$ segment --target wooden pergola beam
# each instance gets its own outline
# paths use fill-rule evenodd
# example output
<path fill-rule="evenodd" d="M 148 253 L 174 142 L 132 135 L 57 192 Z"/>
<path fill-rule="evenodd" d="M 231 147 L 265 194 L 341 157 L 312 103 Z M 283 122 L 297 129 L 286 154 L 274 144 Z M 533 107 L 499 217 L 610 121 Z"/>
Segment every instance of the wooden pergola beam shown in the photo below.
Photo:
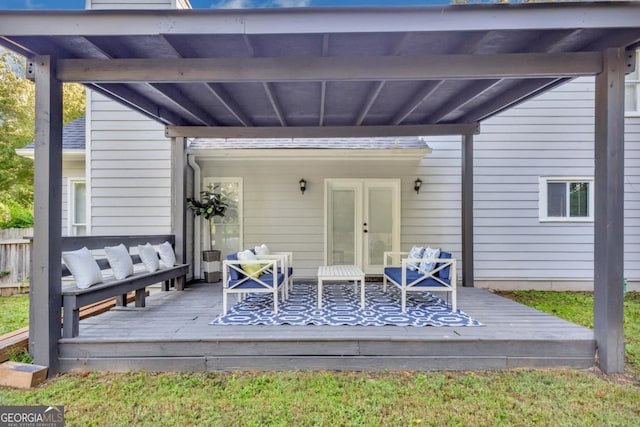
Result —
<path fill-rule="evenodd" d="M 451 55 L 334 57 L 262 57 L 240 58 L 188 58 L 64 59 L 58 60 L 56 77 L 63 82 L 96 83 L 128 83 L 139 82 L 152 83 L 175 82 L 224 82 L 228 83 L 249 82 L 369 81 L 386 80 L 392 81 L 446 79 L 483 79 L 573 77 L 593 75 L 602 71 L 602 54 L 598 52 L 575 52 L 571 53 L 523 53 L 475 55 L 471 54 Z"/>
<path fill-rule="evenodd" d="M 194 126 L 167 126 L 165 132 L 166 137 L 209 138 L 326 138 L 353 137 L 388 137 L 411 136 L 430 136 L 479 134 L 479 123 L 460 124 L 411 125 L 399 126 L 335 126 L 313 127 L 226 127 L 222 126 L 216 127 Z"/>

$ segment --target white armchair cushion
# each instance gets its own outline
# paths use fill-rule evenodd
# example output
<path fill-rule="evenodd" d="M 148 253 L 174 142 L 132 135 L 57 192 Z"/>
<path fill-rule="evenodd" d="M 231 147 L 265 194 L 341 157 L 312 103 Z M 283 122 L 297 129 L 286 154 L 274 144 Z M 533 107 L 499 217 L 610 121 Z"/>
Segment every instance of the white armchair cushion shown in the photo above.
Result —
<path fill-rule="evenodd" d="M 138 245 L 138 253 L 143 264 L 148 272 L 156 272 L 159 268 L 159 260 L 158 255 L 155 250 L 153 246 L 149 243 L 145 245 Z"/>
<path fill-rule="evenodd" d="M 428 247 L 424 249 L 422 257 L 424 259 L 435 259 L 439 258 L 440 254 L 440 248 L 435 248 Z M 432 271 L 436 267 L 436 262 L 421 261 L 419 267 L 419 271 L 426 274 Z"/>
<path fill-rule="evenodd" d="M 261 274 L 262 265 L 258 263 L 241 263 L 240 265 L 243 271 L 249 276 L 255 278 L 259 277 Z M 238 252 L 237 257 L 239 261 L 258 261 L 256 254 L 249 250 Z"/>
<path fill-rule="evenodd" d="M 413 246 L 407 257 L 410 260 L 417 260 L 421 259 L 424 251 L 424 247 Z M 419 261 L 408 261 L 407 264 L 407 268 L 414 271 L 417 271 L 419 267 L 420 263 Z"/>
<path fill-rule="evenodd" d="M 173 248 L 169 242 L 165 242 L 158 246 L 158 251 L 159 253 L 161 266 L 165 268 L 173 267 L 176 263 L 176 259 L 175 254 Z"/>
<path fill-rule="evenodd" d="M 269 255 L 270 253 L 269 249 L 266 244 L 261 244 L 263 245 L 257 246 L 254 248 L 256 256 L 257 255 Z"/>
<path fill-rule="evenodd" d="M 106 247 L 104 248 L 108 261 L 116 279 L 121 280 L 133 274 L 133 264 L 127 248 L 122 243 L 118 246 Z"/>
<path fill-rule="evenodd" d="M 63 252 L 62 257 L 65 264 L 75 279 L 75 283 L 78 288 L 85 289 L 94 284 L 101 283 L 103 279 L 100 268 L 88 249 L 85 247 L 75 251 Z"/>

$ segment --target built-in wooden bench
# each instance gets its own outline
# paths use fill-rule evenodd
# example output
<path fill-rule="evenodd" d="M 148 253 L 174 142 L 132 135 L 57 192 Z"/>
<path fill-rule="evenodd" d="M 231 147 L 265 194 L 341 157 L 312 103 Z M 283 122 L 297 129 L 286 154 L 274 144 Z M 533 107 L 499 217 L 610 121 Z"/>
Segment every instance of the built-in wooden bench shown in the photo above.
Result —
<path fill-rule="evenodd" d="M 134 267 L 138 266 L 132 275 L 124 279 L 118 280 L 112 277 L 105 277 L 103 283 L 93 285 L 86 289 L 79 288 L 72 283 L 62 285 L 63 325 L 63 337 L 68 338 L 78 336 L 79 332 L 80 309 L 85 306 L 114 297 L 117 305 L 125 306 L 127 302 L 127 292 L 135 292 L 135 307 L 145 307 L 145 287 L 162 282 L 162 289 L 166 291 L 173 284 L 177 290 L 183 290 L 189 264 L 181 264 L 151 272 L 140 268 L 142 264 L 139 255 L 131 255 Z M 107 246 L 116 246 L 121 243 L 130 249 L 147 243 L 157 245 L 167 241 L 173 246 L 175 245 L 175 235 L 154 235 L 150 236 L 84 236 L 62 237 L 62 251 L 71 251 L 86 247 L 90 250 L 100 250 Z M 95 258 L 101 270 L 110 269 L 107 258 Z M 70 271 L 63 264 L 62 269 L 62 278 L 71 276 Z"/>

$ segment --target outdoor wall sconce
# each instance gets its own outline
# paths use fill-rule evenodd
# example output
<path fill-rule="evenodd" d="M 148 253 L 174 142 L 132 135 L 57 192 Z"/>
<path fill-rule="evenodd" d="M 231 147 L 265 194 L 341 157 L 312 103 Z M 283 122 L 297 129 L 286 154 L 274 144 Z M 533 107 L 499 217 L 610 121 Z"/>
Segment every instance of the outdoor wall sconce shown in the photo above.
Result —
<path fill-rule="evenodd" d="M 419 178 L 417 178 L 414 182 L 414 189 L 416 192 L 416 194 L 419 194 L 420 189 L 422 184 L 422 180 Z"/>
<path fill-rule="evenodd" d="M 305 194 L 307 182 L 302 178 L 299 182 L 300 190 L 303 196 Z"/>

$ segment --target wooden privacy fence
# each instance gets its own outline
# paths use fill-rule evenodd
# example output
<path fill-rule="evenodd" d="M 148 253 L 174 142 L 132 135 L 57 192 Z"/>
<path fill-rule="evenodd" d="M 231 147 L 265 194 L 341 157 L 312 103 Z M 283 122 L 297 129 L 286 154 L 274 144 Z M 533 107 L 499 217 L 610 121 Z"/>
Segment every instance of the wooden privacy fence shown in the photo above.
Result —
<path fill-rule="evenodd" d="M 31 240 L 24 238 L 33 236 L 33 228 L 28 229 L 6 229 L 0 230 L 0 292 L 4 295 L 9 295 L 23 288 L 27 288 L 29 282 L 31 258 Z"/>

